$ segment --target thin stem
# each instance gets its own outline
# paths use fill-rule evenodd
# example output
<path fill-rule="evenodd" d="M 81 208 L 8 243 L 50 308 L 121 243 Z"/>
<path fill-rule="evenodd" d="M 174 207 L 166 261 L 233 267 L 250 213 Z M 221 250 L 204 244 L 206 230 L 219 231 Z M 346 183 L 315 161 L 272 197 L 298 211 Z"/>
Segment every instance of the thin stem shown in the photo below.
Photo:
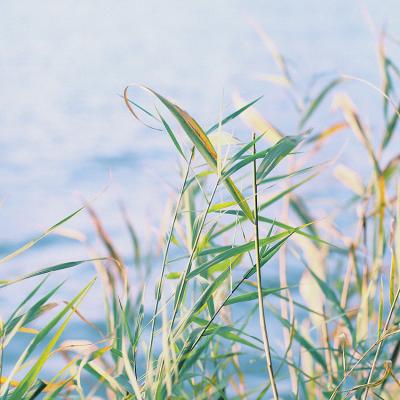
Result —
<path fill-rule="evenodd" d="M 199 228 L 188 263 L 178 284 L 177 288 L 177 292 L 175 296 L 176 300 L 170 324 L 169 331 L 169 338 L 173 331 L 173 327 L 179 310 L 180 305 L 182 301 L 187 277 L 191 270 L 192 263 L 195 256 L 200 239 L 210 207 L 213 201 L 216 192 L 220 182 L 220 179 L 218 178 L 209 200 L 207 200 L 207 206 L 205 211 L 201 222 Z M 159 377 L 161 376 L 163 369 L 164 365 L 164 361 L 162 359 L 160 363 L 159 373 Z"/>
<path fill-rule="evenodd" d="M 376 367 L 376 366 L 381 349 L 384 341 L 382 341 L 384 340 L 380 341 L 376 351 L 370 371 L 368 377 L 366 390 L 364 394 L 364 399 L 367 399 L 368 394 L 369 390 L 369 386 L 368 386 L 372 381 L 373 374 Z M 395 296 L 393 303 L 391 306 L 388 316 L 386 320 L 384 328 L 382 333 L 381 336 L 385 335 L 389 327 L 390 321 L 392 317 L 395 307 L 396 304 L 400 294 L 400 289 L 398 289 Z"/>
<path fill-rule="evenodd" d="M 168 236 L 166 246 L 164 252 L 161 271 L 160 275 L 160 279 L 157 285 L 156 294 L 156 300 L 154 310 L 154 317 L 152 320 L 147 361 L 147 370 L 149 370 L 150 366 L 153 346 L 155 326 L 157 317 L 158 311 L 161 295 L 162 285 L 163 281 L 167 262 L 168 254 L 175 225 L 177 218 L 185 187 L 189 175 L 192 159 L 193 161 L 194 149 L 192 147 L 191 155 L 187 167 L 181 190 L 179 195 L 174 214 L 172 222 Z"/>
<path fill-rule="evenodd" d="M 170 328 L 170 332 L 172 332 L 176 317 L 182 300 L 186 282 L 187 277 L 191 270 L 193 260 L 197 252 L 197 247 L 199 243 L 203 228 L 211 205 L 220 182 L 220 179 L 218 178 L 210 198 L 207 202 L 207 206 L 200 224 L 198 231 L 188 263 L 184 272 L 178 285 L 175 305 L 171 321 Z"/>
<path fill-rule="evenodd" d="M 330 345 L 329 340 L 329 334 L 327 321 L 326 317 L 325 306 L 323 303 L 322 307 L 323 315 L 323 322 L 321 326 L 323 347 L 324 345 L 325 349 L 325 354 L 327 369 L 328 377 L 328 381 L 329 387 L 332 387 L 333 383 L 333 370 L 332 357 Z"/>
<path fill-rule="evenodd" d="M 357 361 L 352 367 L 353 368 L 349 369 L 342 379 L 335 388 L 330 397 L 329 396 L 329 400 L 333 400 L 338 392 L 340 387 L 343 385 L 346 380 L 357 367 L 367 356 L 373 349 L 383 341 L 387 339 L 387 338 L 400 333 L 400 330 L 396 330 L 394 331 L 390 331 L 383 335 L 373 344 L 369 347 L 366 351 Z"/>
<path fill-rule="evenodd" d="M 221 310 L 226 304 L 227 302 L 236 291 L 242 284 L 247 277 L 248 277 L 248 273 L 253 268 L 250 268 L 237 283 L 235 286 L 221 304 L 217 309 L 214 314 L 207 323 L 204 327 L 199 335 L 191 347 L 190 352 L 194 349 L 205 334 L 207 330 L 211 325 Z"/>
<path fill-rule="evenodd" d="M 290 290 L 287 288 L 287 300 L 282 298 L 280 302 L 282 318 L 289 321 L 289 319 L 294 319 L 294 305 Z M 287 278 L 287 267 L 286 246 L 284 245 L 279 254 L 279 269 L 280 287 L 288 287 Z M 283 336 L 285 345 L 287 348 L 285 360 L 286 358 L 288 362 L 293 362 L 292 337 L 291 328 L 287 328 L 283 327 Z M 289 365 L 288 366 L 293 395 L 297 393 L 299 384 L 296 369 Z M 290 197 L 285 195 L 283 202 L 281 220 L 289 224 L 289 217 Z M 295 158 L 289 163 L 288 173 L 289 177 L 287 187 L 291 187 L 292 183 L 290 177 L 291 173 L 295 171 Z M 291 317 L 289 317 L 289 312 L 291 313 Z"/>
<path fill-rule="evenodd" d="M 269 341 L 267 327 L 264 311 L 264 305 L 262 289 L 261 270 L 261 266 L 259 246 L 259 232 L 258 209 L 257 180 L 257 170 L 256 159 L 253 162 L 253 180 L 254 216 L 255 238 L 256 271 L 257 281 L 257 287 L 259 310 L 259 315 L 261 331 L 264 345 L 264 349 L 266 357 L 267 367 L 274 399 L 278 400 L 279 398 L 275 379 L 272 364 L 271 354 Z M 254 141 L 253 148 L 253 154 L 256 154 L 256 146 Z M 255 139 L 255 134 L 253 134 L 253 142 Z"/>

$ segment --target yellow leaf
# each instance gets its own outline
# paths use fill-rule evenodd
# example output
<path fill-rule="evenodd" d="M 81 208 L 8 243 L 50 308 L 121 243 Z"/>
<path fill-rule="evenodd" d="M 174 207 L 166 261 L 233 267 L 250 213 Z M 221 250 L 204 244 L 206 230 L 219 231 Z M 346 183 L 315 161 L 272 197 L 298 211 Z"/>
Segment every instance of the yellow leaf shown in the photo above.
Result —
<path fill-rule="evenodd" d="M 259 134 L 261 134 L 272 144 L 276 143 L 285 136 L 280 132 L 271 124 L 265 119 L 262 116 L 255 108 L 256 107 L 251 107 L 242 113 L 241 117 L 246 124 L 253 130 Z M 233 101 L 236 107 L 243 107 L 246 103 L 240 96 L 238 93 L 233 96 Z"/>
<path fill-rule="evenodd" d="M 357 172 L 346 166 L 341 164 L 335 168 L 334 173 L 335 178 L 340 182 L 346 187 L 361 197 L 365 192 L 365 188 L 363 184 L 360 176 Z"/>
<path fill-rule="evenodd" d="M 218 130 L 208 135 L 209 138 L 214 147 L 220 146 L 235 145 L 241 143 L 230 133 L 224 131 Z"/>

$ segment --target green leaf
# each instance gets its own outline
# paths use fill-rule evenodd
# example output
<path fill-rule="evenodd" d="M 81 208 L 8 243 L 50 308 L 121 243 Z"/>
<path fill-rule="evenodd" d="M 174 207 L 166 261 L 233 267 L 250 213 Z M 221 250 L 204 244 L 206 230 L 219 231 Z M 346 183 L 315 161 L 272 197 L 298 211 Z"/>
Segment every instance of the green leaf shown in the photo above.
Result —
<path fill-rule="evenodd" d="M 213 279 L 206 289 L 201 293 L 198 299 L 195 303 L 190 310 L 181 320 L 175 331 L 175 335 L 177 335 L 185 329 L 191 321 L 207 302 L 219 287 L 231 273 L 231 268 L 228 268 L 217 277 Z"/>
<path fill-rule="evenodd" d="M 85 207 L 80 208 L 58 222 L 54 225 L 47 229 L 44 233 L 28 242 L 13 252 L 4 257 L 0 259 L 0 264 L 2 264 L 8 261 L 9 261 L 30 248 L 33 246 L 57 228 L 69 220 L 82 211 Z"/>
<path fill-rule="evenodd" d="M 323 89 L 319 94 L 311 103 L 309 107 L 304 114 L 300 122 L 300 128 L 302 128 L 310 118 L 316 110 L 320 104 L 329 93 L 332 89 L 342 82 L 343 82 L 343 78 L 337 78 L 333 80 L 326 86 Z"/>
<path fill-rule="evenodd" d="M 161 101 L 176 119 L 195 147 L 200 153 L 214 172 L 217 173 L 217 154 L 208 137 L 198 123 L 184 110 L 155 91 L 147 87 L 142 87 L 151 93 Z M 254 218 L 250 208 L 245 198 L 230 178 L 222 180 L 225 186 L 239 206 L 252 222 Z M 133 116 L 137 117 L 133 112 Z"/>
<path fill-rule="evenodd" d="M 44 268 L 28 274 L 22 276 L 13 280 L 7 281 L 0 281 L 1 286 L 0 287 L 1 288 L 34 277 L 42 275 L 61 270 L 73 268 L 84 263 L 101 260 L 105 260 L 107 258 L 98 258 L 94 259 L 90 259 L 75 261 L 68 262 L 59 264 Z"/>
<path fill-rule="evenodd" d="M 247 252 L 254 250 L 254 240 L 242 245 L 232 247 L 224 251 L 220 254 L 211 260 L 204 263 L 192 271 L 188 274 L 188 278 L 190 279 L 200 274 L 209 270 L 213 266 L 221 262 L 238 255 Z M 281 239 L 286 238 L 293 232 L 290 231 L 286 231 L 260 240 L 260 247 L 277 241 Z"/>
<path fill-rule="evenodd" d="M 256 291 L 248 293 L 247 293 L 233 297 L 227 300 L 226 305 L 230 305 L 245 302 L 256 300 L 257 300 L 258 293 Z M 264 289 L 262 291 L 263 296 L 274 294 L 286 289 L 288 287 L 280 287 L 282 288 Z"/>
<path fill-rule="evenodd" d="M 40 356 L 17 386 L 10 396 L 10 400 L 19 400 L 24 398 L 26 392 L 30 389 L 44 365 L 49 358 L 53 348 L 75 312 L 76 306 L 81 302 L 88 292 L 95 281 L 94 279 L 81 290 L 75 298 L 67 304 L 65 308 L 43 329 L 38 333 L 26 350 L 25 350 L 18 363 L 25 359 L 31 354 L 38 344 L 42 342 L 45 337 L 49 334 L 51 330 L 63 317 L 69 310 L 70 313 L 58 329 L 52 336 L 49 342 L 45 347 Z"/>
<path fill-rule="evenodd" d="M 208 134 L 212 132 L 218 128 L 220 126 L 222 126 L 234 119 L 247 109 L 253 105 L 260 100 L 263 96 L 260 96 L 234 112 L 228 116 L 222 119 L 221 123 L 217 123 L 215 124 L 205 132 Z"/>
<path fill-rule="evenodd" d="M 165 275 L 166 279 L 175 280 L 175 279 L 179 279 L 181 275 L 181 273 L 179 272 L 171 272 Z"/>
<path fill-rule="evenodd" d="M 309 352 L 312 357 L 317 363 L 321 365 L 324 370 L 327 371 L 326 363 L 324 357 L 320 354 L 320 350 L 316 348 L 302 335 L 297 330 L 289 321 L 283 318 L 278 314 L 274 313 L 276 318 L 278 318 L 285 327 L 292 332 L 293 338 L 305 349 Z"/>
<path fill-rule="evenodd" d="M 162 116 L 160 113 L 158 113 L 161 121 L 174 144 L 176 148 L 183 158 L 186 160 L 186 158 L 181 147 L 172 130 L 166 121 Z"/>
<path fill-rule="evenodd" d="M 274 145 L 270 148 L 268 152 L 259 166 L 257 170 L 257 178 L 259 181 L 265 178 L 279 163 L 281 161 L 294 150 L 295 147 L 303 140 L 303 136 L 285 136 Z"/>

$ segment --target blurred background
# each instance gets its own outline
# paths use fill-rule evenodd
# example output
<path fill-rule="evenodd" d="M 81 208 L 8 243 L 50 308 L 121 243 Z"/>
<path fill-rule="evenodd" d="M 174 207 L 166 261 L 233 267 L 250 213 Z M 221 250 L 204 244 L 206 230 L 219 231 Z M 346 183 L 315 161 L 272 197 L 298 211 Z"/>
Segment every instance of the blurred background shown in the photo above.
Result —
<path fill-rule="evenodd" d="M 126 84 L 143 83 L 183 105 L 205 128 L 218 121 L 221 107 L 228 112 L 233 110 L 232 94 L 237 93 L 248 101 L 264 94 L 257 108 L 285 134 L 297 134 L 295 112 L 284 90 L 262 78 L 267 74 L 276 72 L 276 65 L 256 29 L 266 31 L 285 56 L 301 91 L 306 94 L 317 74 L 332 76 L 344 73 L 378 82 L 379 74 L 376 57 L 377 31 L 384 27 L 396 38 L 400 32 L 398 0 L 334 1 L 304 0 L 300 2 L 287 0 L 246 2 L 235 0 L 190 2 L 178 1 L 55 1 L 46 0 L 39 3 L 28 1 L 3 1 L 0 6 L 0 227 L 0 251 L 4 255 L 81 206 L 83 200 L 96 198 L 94 205 L 114 239 L 128 252 L 126 230 L 117 207 L 118 199 L 123 199 L 133 223 L 145 242 L 157 228 L 167 202 L 177 183 L 179 167 L 175 150 L 166 135 L 149 130 L 133 119 L 120 97 Z M 84 248 L 74 241 L 52 237 L 8 266 L 6 273 L 19 273 L 86 255 Z M 381 100 L 371 90 L 357 85 L 354 91 L 358 106 L 370 112 L 371 120 L 375 112 L 374 103 Z M 20 295 L 21 285 L 0 292 L 2 306 L 13 302 Z M 83 214 L 69 224 L 89 236 L 93 230 Z M 362 162 L 349 143 L 343 151 L 343 161 Z M 64 273 L 75 282 L 82 281 L 81 271 Z M 232 128 L 235 135 L 244 127 Z M 92 269 L 82 274 L 94 275 Z M 93 305 L 91 311 L 95 317 L 96 311 Z"/>

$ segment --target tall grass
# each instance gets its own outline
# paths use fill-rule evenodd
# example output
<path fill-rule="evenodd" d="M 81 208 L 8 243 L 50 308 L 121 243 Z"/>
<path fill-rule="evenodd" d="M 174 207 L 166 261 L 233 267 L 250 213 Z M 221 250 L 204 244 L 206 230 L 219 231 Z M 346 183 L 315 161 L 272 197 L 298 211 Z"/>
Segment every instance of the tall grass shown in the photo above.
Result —
<path fill-rule="evenodd" d="M 383 41 L 379 47 L 382 87 L 368 86 L 369 94 L 382 99 L 383 134 L 369 128 L 347 95 L 337 93 L 349 84 L 366 85 L 350 77 L 335 77 L 310 97 L 303 98 L 297 91 L 284 58 L 273 47 L 279 76 L 298 112 L 298 134 L 288 136 L 275 127 L 256 110 L 260 98 L 246 104 L 237 98 L 238 108 L 206 130 L 178 105 L 150 88 L 141 87 L 159 103 L 154 112 L 139 104 L 126 87 L 123 98 L 130 112 L 150 129 L 160 130 L 170 137 L 183 165 L 182 182 L 176 196 L 169 226 L 161 232 L 162 255 L 148 253 L 129 220 L 127 212 L 122 210 L 135 255 L 132 267 L 122 258 L 90 202 L 0 261 L 4 265 L 69 221 L 79 212 L 87 211 L 106 252 L 103 256 L 92 249 L 87 260 L 68 261 L 15 278 L 1 281 L 1 287 L 16 285 L 22 280 L 44 277 L 6 320 L 1 321 L 1 358 L 6 361 L 11 347 L 16 346 L 20 355 L 11 371 L 1 374 L 0 399 L 108 398 L 113 399 L 316 399 L 373 398 L 396 399 L 400 396 L 398 357 L 400 350 L 398 311 L 400 287 L 400 201 L 398 139 L 397 126 L 399 115 L 396 95 L 400 71 L 386 53 Z M 81 301 L 89 301 L 94 279 L 84 285 L 73 299 L 57 311 L 51 301 L 60 285 L 39 296 L 48 274 L 90 262 L 95 265 L 103 293 L 105 332 L 79 312 Z M 350 166 L 319 162 L 318 154 L 338 135 L 354 134 L 358 141 L 353 150 L 369 160 L 370 170 L 361 176 Z M 330 197 L 336 197 L 329 185 L 323 186 L 331 171 L 349 192 L 349 199 L 338 199 L 339 210 L 326 203 L 318 204 L 319 209 L 326 207 L 324 215 L 316 212 L 313 194 L 326 190 Z M 88 325 L 98 333 L 100 339 L 92 341 L 60 341 L 61 336 L 71 318 L 78 318 L 84 330 Z M 52 363 L 57 354 L 65 354 L 66 363 L 49 381 L 41 378 L 43 367 Z M 225 126 L 235 119 L 242 119 L 248 126 L 239 141 L 227 132 Z M 337 120 L 318 118 L 334 96 Z M 27 348 L 17 348 L 20 335 L 32 335 Z M 335 222 L 336 214 L 347 219 L 339 225 Z M 42 329 L 34 330 L 31 325 L 42 321 Z M 313 190 L 300 192 L 302 188 L 314 184 Z M 271 49 L 272 43 L 263 36 Z"/>

